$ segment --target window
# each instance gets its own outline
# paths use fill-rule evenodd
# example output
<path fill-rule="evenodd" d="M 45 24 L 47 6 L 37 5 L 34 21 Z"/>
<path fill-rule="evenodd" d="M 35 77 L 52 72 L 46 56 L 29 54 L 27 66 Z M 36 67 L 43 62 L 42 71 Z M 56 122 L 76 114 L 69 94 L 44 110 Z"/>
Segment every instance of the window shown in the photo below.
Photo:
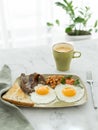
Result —
<path fill-rule="evenodd" d="M 0 46 L 4 48 L 7 47 L 21 47 L 30 46 L 44 43 L 41 41 L 45 40 L 46 36 L 48 35 L 47 32 L 48 31 L 47 28 L 46 23 L 47 21 L 54 22 L 56 18 L 57 19 L 60 19 L 62 27 L 61 25 L 61 29 L 62 28 L 67 24 L 68 24 L 68 18 L 64 11 L 55 5 L 55 1 L 56 2 L 61 0 L 0 0 Z M 74 0 L 73 1 L 76 5 L 81 6 L 85 4 L 90 6 L 93 14 L 93 17 L 91 22 L 95 20 L 97 15 L 97 4 L 93 4 L 95 0 L 87 1 L 89 0 L 77 0 L 79 1 Z"/>

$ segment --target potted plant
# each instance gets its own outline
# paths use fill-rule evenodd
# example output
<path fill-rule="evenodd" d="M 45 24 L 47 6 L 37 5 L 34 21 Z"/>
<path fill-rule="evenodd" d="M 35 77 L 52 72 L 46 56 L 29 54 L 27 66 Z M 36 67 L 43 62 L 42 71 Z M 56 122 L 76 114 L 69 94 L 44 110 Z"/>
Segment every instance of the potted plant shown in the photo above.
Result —
<path fill-rule="evenodd" d="M 69 17 L 70 20 L 69 25 L 68 24 L 65 28 L 65 33 L 66 33 L 70 36 L 78 36 L 91 35 L 93 31 L 94 32 L 97 32 L 98 30 L 97 25 L 98 27 L 98 20 L 95 21 L 92 26 L 88 27 L 88 23 L 92 15 L 92 13 L 90 11 L 90 7 L 86 6 L 82 7 L 78 8 L 80 7 L 75 7 L 73 3 L 73 1 L 65 0 L 62 1 L 64 2 L 56 2 L 55 4 L 63 9 Z M 47 22 L 47 25 L 50 26 L 54 26 L 54 24 L 49 22 Z M 60 25 L 60 21 L 58 20 L 56 20 L 56 24 Z"/>

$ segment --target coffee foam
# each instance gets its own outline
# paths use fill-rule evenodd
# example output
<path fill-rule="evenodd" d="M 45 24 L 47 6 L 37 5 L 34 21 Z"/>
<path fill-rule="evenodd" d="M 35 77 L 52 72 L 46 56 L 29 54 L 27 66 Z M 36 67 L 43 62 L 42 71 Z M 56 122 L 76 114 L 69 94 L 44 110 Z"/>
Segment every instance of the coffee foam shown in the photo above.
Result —
<path fill-rule="evenodd" d="M 73 46 L 70 44 L 65 43 L 62 43 L 54 45 L 53 49 L 58 52 L 68 52 L 72 50 L 73 50 Z"/>

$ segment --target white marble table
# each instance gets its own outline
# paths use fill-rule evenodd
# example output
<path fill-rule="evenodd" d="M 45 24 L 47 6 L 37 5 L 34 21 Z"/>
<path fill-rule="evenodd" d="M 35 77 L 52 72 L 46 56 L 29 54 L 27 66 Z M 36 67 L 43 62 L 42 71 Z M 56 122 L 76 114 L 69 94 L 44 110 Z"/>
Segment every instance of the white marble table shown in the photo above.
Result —
<path fill-rule="evenodd" d="M 0 50 L 0 67 L 5 64 L 9 65 L 12 71 L 12 75 L 13 81 L 23 72 L 27 74 L 34 73 L 32 72 L 45 73 L 73 73 L 79 75 L 83 81 L 87 89 L 88 95 L 88 99 L 87 103 L 81 106 L 65 108 L 51 109 L 30 108 L 20 108 L 23 112 L 23 113 L 30 122 L 35 129 L 36 130 L 98 130 L 98 109 L 94 110 L 92 103 L 92 100 L 90 92 L 90 88 L 88 84 L 86 82 L 86 71 L 90 69 L 93 73 L 94 83 L 94 87 L 95 91 L 94 91 L 96 98 L 96 102 L 98 106 L 98 56 L 98 39 L 95 40 L 87 40 L 79 42 L 74 42 L 75 50 L 79 50 L 82 54 L 81 58 L 77 59 L 73 59 L 70 70 L 67 72 L 60 72 L 56 70 L 55 65 L 52 54 L 51 48 L 52 44 L 48 44 L 41 46 L 28 48 L 20 49 L 10 49 Z"/>

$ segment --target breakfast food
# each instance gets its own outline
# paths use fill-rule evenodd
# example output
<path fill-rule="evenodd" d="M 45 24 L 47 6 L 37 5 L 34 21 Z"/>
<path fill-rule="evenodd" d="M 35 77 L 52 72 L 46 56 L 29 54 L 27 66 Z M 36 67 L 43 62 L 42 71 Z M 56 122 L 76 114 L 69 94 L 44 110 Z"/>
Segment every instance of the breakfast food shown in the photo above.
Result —
<path fill-rule="evenodd" d="M 51 74 L 41 74 L 35 73 L 28 75 L 26 75 L 22 73 L 16 80 L 15 82 L 9 90 L 2 95 L 2 99 L 3 99 L 11 103 L 19 106 L 32 107 L 36 106 L 37 105 L 41 106 L 39 105 L 55 104 L 56 102 L 61 103 L 61 102 L 69 103 L 69 104 L 77 102 L 83 98 L 85 94 L 85 89 L 83 86 L 83 85 L 80 80 L 77 76 L 69 75 Z M 58 103 L 57 107 L 59 105 Z"/>
<path fill-rule="evenodd" d="M 31 99 L 34 103 L 39 104 L 41 104 L 50 103 L 56 99 L 56 95 L 54 89 L 53 89 L 47 85 L 44 85 L 40 84 L 35 87 L 35 91 L 30 94 L 31 95 Z"/>
<path fill-rule="evenodd" d="M 20 77 L 16 80 L 12 87 L 8 90 L 9 91 L 5 93 L 2 97 L 3 99 L 9 102 L 19 106 L 25 106 L 27 107 L 34 106 L 34 103 L 31 99 L 30 92 L 31 94 L 34 90 L 34 87 L 38 84 L 40 83 L 45 84 L 45 80 L 43 76 L 37 73 L 34 73 L 27 76 L 26 75 L 22 73 Z"/>
<path fill-rule="evenodd" d="M 61 84 L 57 85 L 55 89 L 56 93 L 57 96 L 59 100 L 70 103 L 73 102 L 80 100 L 83 96 L 84 94 L 84 89 L 77 86 L 67 84 L 63 85 L 64 84 Z"/>
<path fill-rule="evenodd" d="M 31 99 L 30 96 L 23 92 L 18 83 L 18 81 L 16 81 L 13 85 L 2 97 L 2 99 L 3 99 L 9 102 L 18 106 L 32 107 L 34 106 L 34 104 Z"/>
<path fill-rule="evenodd" d="M 46 84 L 46 82 L 44 78 L 41 74 L 35 73 L 31 74 L 27 77 L 23 72 L 20 77 L 20 86 L 23 91 L 28 94 L 34 91 L 34 87 L 39 84 L 42 83 L 42 84 Z"/>
<path fill-rule="evenodd" d="M 53 76 L 48 76 L 46 79 L 46 84 L 50 85 L 52 88 L 55 88 L 59 83 L 60 85 L 62 78 L 65 76 L 61 75 L 51 75 Z"/>

